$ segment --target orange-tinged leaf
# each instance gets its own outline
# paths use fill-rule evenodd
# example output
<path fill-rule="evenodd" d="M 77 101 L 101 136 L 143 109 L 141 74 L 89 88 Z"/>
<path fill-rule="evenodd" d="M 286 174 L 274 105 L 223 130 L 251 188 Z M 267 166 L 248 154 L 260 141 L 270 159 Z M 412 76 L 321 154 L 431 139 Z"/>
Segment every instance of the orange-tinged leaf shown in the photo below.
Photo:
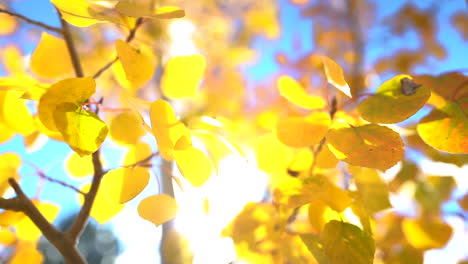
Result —
<path fill-rule="evenodd" d="M 26 136 L 32 133 L 36 130 L 33 118 L 26 105 L 25 100 L 20 98 L 22 93 L 18 91 L 9 90 L 11 91 L 0 91 L 0 122 L 2 123 L 13 131 L 22 135 Z"/>
<path fill-rule="evenodd" d="M 115 6 L 115 10 L 120 13 L 127 16 L 134 17 L 150 17 L 152 13 L 151 11 L 151 7 L 150 6 L 132 2 L 133 1 L 124 0 L 120 0 Z"/>
<path fill-rule="evenodd" d="M 402 80 L 411 80 L 412 78 L 408 75 L 398 75 L 383 83 L 377 90 L 375 94 L 363 100 L 359 105 L 358 109 L 364 119 L 373 123 L 382 123 L 387 124 L 400 122 L 405 120 L 415 114 L 418 110 L 422 108 L 431 95 L 430 89 L 426 86 L 415 88 L 415 93 L 410 95 L 405 95 L 402 91 Z"/>
<path fill-rule="evenodd" d="M 319 143 L 326 134 L 331 122 L 330 116 L 324 112 L 316 112 L 304 117 L 290 117 L 284 120 L 279 121 L 276 128 L 276 135 L 281 142 L 292 147 L 308 147 Z"/>
<path fill-rule="evenodd" d="M 28 241 L 37 241 L 42 234 L 41 230 L 33 223 L 29 217 L 23 217 L 19 222 L 15 224 L 16 234 L 18 239 Z M 49 203 L 36 201 L 34 200 L 33 202 L 42 215 L 50 222 L 53 222 L 58 215 L 60 208 L 56 205 Z"/>
<path fill-rule="evenodd" d="M 440 107 L 444 106 L 447 102 L 454 102 L 464 98 L 468 97 L 468 90 L 466 87 L 468 81 L 468 77 L 458 72 L 449 72 L 437 76 L 429 75 L 420 75 L 414 77 L 415 81 L 427 87 L 431 90 L 431 96 L 427 103 L 432 105 L 436 107 Z"/>
<path fill-rule="evenodd" d="M 49 78 L 53 78 L 69 74 L 73 70 L 70 57 L 65 41 L 61 38 L 56 37 L 43 31 L 41 39 L 39 43 L 34 51 L 31 56 L 30 66 L 32 71 L 39 76 Z"/>
<path fill-rule="evenodd" d="M 9 178 L 19 179 L 19 175 L 18 172 L 19 168 L 21 165 L 21 159 L 19 155 L 15 153 L 6 152 L 8 153 L 4 153 L 0 154 L 0 197 L 4 197 L 3 196 L 8 188 L 10 188 L 8 181 Z"/>
<path fill-rule="evenodd" d="M 58 106 L 57 106 L 54 112 L 54 120 L 57 127 L 63 136 L 65 141 L 76 153 L 82 157 L 94 153 L 100 146 L 106 138 L 108 131 L 107 125 L 101 120 L 99 118 L 95 113 L 83 110 L 77 105 L 70 103 L 64 103 Z"/>
<path fill-rule="evenodd" d="M 103 225 L 111 219 L 121 211 L 125 206 L 125 204 L 117 204 L 113 203 L 107 199 L 102 190 L 102 188 L 100 188 L 97 194 L 90 213 L 90 216 L 98 222 L 99 224 Z M 88 193 L 89 189 L 91 185 L 87 184 L 81 188 L 81 192 Z M 82 194 L 78 194 L 78 200 L 81 206 L 82 204 L 83 206 L 84 198 Z"/>
<path fill-rule="evenodd" d="M 441 248 L 445 246 L 451 238 L 453 231 L 451 227 L 447 224 L 439 220 L 435 219 L 404 219 L 402 223 L 402 229 L 408 241 L 413 247 L 426 250 L 429 249 Z"/>
<path fill-rule="evenodd" d="M 426 143 L 436 149 L 447 152 L 460 154 L 464 153 L 468 153 L 468 102 L 466 97 L 464 102 L 459 102 L 447 103 L 442 107 L 434 109 L 420 121 L 417 127 L 417 131 L 419 135 L 424 141 Z"/>
<path fill-rule="evenodd" d="M 163 94 L 170 99 L 192 98 L 196 96 L 198 88 L 206 67 L 205 57 L 201 55 L 195 54 L 197 55 L 179 56 L 171 58 L 166 65 L 161 81 L 161 86 Z"/>
<path fill-rule="evenodd" d="M 121 62 L 127 78 L 134 86 L 139 87 L 143 85 L 149 81 L 152 77 L 156 68 L 156 67 L 147 54 L 137 50 L 129 45 L 127 42 L 120 40 L 116 40 L 115 44 L 116 44 L 117 53 Z"/>
<path fill-rule="evenodd" d="M 120 204 L 125 203 L 131 200 L 137 196 L 147 185 L 149 181 L 150 175 L 147 168 L 139 167 L 132 167 L 128 168 L 121 168 L 109 171 L 104 177 L 102 183 L 102 190 L 104 194 L 109 201 L 113 203 Z"/>
<path fill-rule="evenodd" d="M 359 194 L 364 206 L 369 214 L 373 214 L 377 212 L 391 207 L 389 199 L 389 193 L 387 184 L 383 181 L 377 171 L 368 168 L 354 167 L 349 166 L 349 170 L 352 174 Z"/>
<path fill-rule="evenodd" d="M 190 182 L 193 186 L 198 187 L 204 184 L 210 177 L 214 170 L 212 162 L 206 155 L 204 152 L 190 145 L 189 140 L 184 136 L 177 141 L 175 147 L 174 154 L 174 158 L 181 174 Z"/>
<path fill-rule="evenodd" d="M 176 215 L 178 210 L 178 206 L 175 200 L 170 196 L 165 194 L 156 195 L 150 196 L 146 198 L 141 201 L 138 207 L 138 213 L 142 218 L 151 222 L 157 226 L 162 224 L 173 219 Z"/>
<path fill-rule="evenodd" d="M 145 129 L 142 126 L 139 118 L 134 113 L 129 111 L 125 111 L 113 118 L 110 124 L 109 129 L 110 135 L 112 139 L 119 143 L 127 145 L 132 145 L 137 143 L 141 137 L 145 135 L 146 133 Z"/>
<path fill-rule="evenodd" d="M 333 220 L 326 224 L 323 231 L 320 235 L 321 240 L 323 244 L 324 253 L 328 256 L 331 264 L 371 264 L 373 263 L 375 248 L 374 242 L 372 236 L 366 232 L 351 224 Z"/>
<path fill-rule="evenodd" d="M 345 80 L 343 70 L 340 65 L 339 65 L 333 60 L 326 56 L 321 56 L 321 58 L 324 68 L 325 74 L 329 83 L 333 85 L 347 96 L 352 97 L 351 91 L 349 86 Z"/>
<path fill-rule="evenodd" d="M 65 169 L 71 176 L 75 177 L 80 178 L 92 175 L 94 171 L 94 169 L 91 156 L 80 157 L 76 152 L 71 152 L 69 156 L 66 158 L 65 163 Z"/>
<path fill-rule="evenodd" d="M 339 161 L 329 149 L 327 145 L 324 145 L 319 153 L 316 158 L 316 163 L 315 163 L 318 168 L 322 168 L 326 169 L 335 168 L 338 162 Z"/>
<path fill-rule="evenodd" d="M 344 127 L 331 129 L 327 136 L 328 146 L 335 156 L 339 159 L 354 165 L 378 169 L 384 171 L 390 168 L 403 158 L 404 150 L 404 144 L 399 134 L 386 127 L 373 124 L 356 127 Z"/>
<path fill-rule="evenodd" d="M 36 247 L 37 243 L 28 241 L 21 241 L 17 247 L 12 257 L 8 263 L 11 264 L 39 264 L 43 263 L 44 259 L 44 257 L 42 253 Z"/>
<path fill-rule="evenodd" d="M 465 209 L 465 212 L 468 212 L 468 193 L 466 193 L 463 197 L 457 200 L 457 201 L 461 208 L 463 208 L 464 211 Z"/>
<path fill-rule="evenodd" d="M 181 18 L 185 16 L 185 11 L 182 9 L 178 7 L 172 6 L 164 6 L 157 8 L 154 12 L 153 17 L 164 19 Z"/>
<path fill-rule="evenodd" d="M 66 102 L 78 105 L 82 104 L 95 93 L 95 87 L 96 85 L 94 79 L 90 77 L 83 78 L 71 78 L 62 80 L 52 85 L 41 98 L 39 101 L 38 110 L 39 117 L 43 125 L 47 128 L 53 131 L 57 131 L 55 124 L 53 115 L 57 106 L 58 105 Z"/>
<path fill-rule="evenodd" d="M 169 103 L 161 99 L 159 99 L 152 103 L 150 110 L 151 125 L 152 127 L 153 133 L 156 138 L 158 146 L 158 149 L 164 159 L 169 160 L 173 160 L 173 152 L 174 146 L 177 140 L 184 135 L 189 135 L 189 131 L 183 123 L 176 118 L 175 113 L 173 109 Z"/>
<path fill-rule="evenodd" d="M 300 107 L 307 109 L 319 109 L 324 108 L 326 104 L 322 97 L 318 96 L 309 95 L 301 85 L 297 81 L 292 78 L 288 76 L 283 75 L 278 79 L 277 83 L 280 94 L 292 103 Z"/>

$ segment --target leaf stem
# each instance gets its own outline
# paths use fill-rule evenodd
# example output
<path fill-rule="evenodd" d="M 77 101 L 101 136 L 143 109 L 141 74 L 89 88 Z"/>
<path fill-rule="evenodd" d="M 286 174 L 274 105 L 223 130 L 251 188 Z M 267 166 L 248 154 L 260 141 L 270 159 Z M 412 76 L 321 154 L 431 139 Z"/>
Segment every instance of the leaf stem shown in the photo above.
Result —
<path fill-rule="evenodd" d="M 63 35 L 63 33 L 62 29 L 48 25 L 43 23 L 29 18 L 24 16 L 10 11 L 2 8 L 0 8 L 0 13 L 4 13 L 17 18 L 26 22 L 30 24 L 35 25 L 47 30 Z"/>

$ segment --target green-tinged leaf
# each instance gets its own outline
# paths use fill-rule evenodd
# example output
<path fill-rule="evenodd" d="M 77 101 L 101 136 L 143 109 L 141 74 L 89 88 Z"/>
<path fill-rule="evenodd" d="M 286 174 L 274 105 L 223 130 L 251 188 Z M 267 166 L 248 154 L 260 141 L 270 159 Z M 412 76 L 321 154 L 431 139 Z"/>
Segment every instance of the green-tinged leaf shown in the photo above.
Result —
<path fill-rule="evenodd" d="M 323 246 L 324 251 L 330 260 L 330 264 L 371 264 L 373 263 L 375 248 L 374 242 L 371 236 L 366 232 L 351 224 L 332 220 L 325 227 L 320 236 Z"/>
<path fill-rule="evenodd" d="M 332 263 L 327 256 L 324 251 L 323 246 L 318 236 L 311 234 L 302 234 L 304 235 L 300 235 L 300 236 L 302 240 L 319 264 L 330 264 Z"/>
<path fill-rule="evenodd" d="M 343 127 L 331 129 L 327 136 L 328 146 L 335 156 L 339 159 L 354 165 L 378 169 L 384 171 L 395 165 L 399 161 L 403 158 L 404 148 L 403 142 L 399 134 L 386 127 L 373 124 L 356 127 Z"/>
<path fill-rule="evenodd" d="M 82 109 L 78 106 L 72 103 L 63 103 L 56 107 L 54 114 L 54 120 L 57 127 L 70 147 L 79 155 L 82 157 L 94 153 L 100 146 L 107 136 L 108 130 L 107 126 L 96 114 Z"/>
<path fill-rule="evenodd" d="M 418 133 L 424 142 L 436 149 L 452 153 L 457 153 L 459 154 L 468 153 L 468 97 L 466 97 L 464 102 L 454 102 L 448 103 L 441 107 L 434 109 L 425 117 L 420 121 L 417 128 Z"/>
<path fill-rule="evenodd" d="M 382 123 L 387 124 L 400 122 L 405 120 L 415 114 L 418 110 L 422 108 L 431 95 L 430 89 L 426 86 L 419 87 L 408 84 L 407 80 L 411 80 L 410 75 L 398 75 L 385 82 L 377 89 L 376 94 L 372 95 L 361 102 L 358 109 L 362 117 L 368 121 L 374 123 Z M 409 92 L 404 92 L 406 87 L 410 87 L 409 90 L 414 86 L 414 95 Z"/>
<path fill-rule="evenodd" d="M 405 235 L 409 243 L 415 248 L 428 250 L 429 249 L 441 248 L 445 246 L 451 238 L 453 231 L 451 226 L 437 219 L 424 219 L 404 219 L 402 225 L 403 232 Z"/>
<path fill-rule="evenodd" d="M 361 197 L 363 204 L 369 214 L 373 214 L 377 212 L 391 207 L 389 199 L 389 193 L 387 184 L 383 181 L 377 171 L 372 169 L 367 168 L 355 167 L 350 167 L 349 170 L 352 174 L 360 197 Z"/>
<path fill-rule="evenodd" d="M 57 128 L 55 124 L 53 115 L 56 107 L 62 103 L 72 103 L 77 105 L 81 105 L 95 93 L 95 88 L 96 84 L 93 78 L 89 77 L 84 78 L 71 78 L 62 80 L 52 85 L 40 99 L 38 107 L 38 115 L 43 125 L 50 130 L 57 131 Z"/>

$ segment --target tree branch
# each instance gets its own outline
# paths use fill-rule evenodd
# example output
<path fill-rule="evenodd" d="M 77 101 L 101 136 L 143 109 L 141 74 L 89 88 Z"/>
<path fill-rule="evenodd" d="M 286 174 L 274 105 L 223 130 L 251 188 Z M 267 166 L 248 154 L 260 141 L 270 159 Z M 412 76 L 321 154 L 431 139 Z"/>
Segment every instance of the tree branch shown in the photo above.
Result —
<path fill-rule="evenodd" d="M 63 18 L 60 12 L 57 10 L 58 13 L 60 17 L 60 21 L 63 33 L 63 36 L 65 40 L 67 48 L 69 52 L 74 70 L 77 77 L 84 77 L 84 75 L 77 51 L 72 38 L 70 30 L 68 24 Z"/>
<path fill-rule="evenodd" d="M 4 13 L 14 17 L 16 17 L 30 24 L 38 26 L 50 31 L 63 35 L 63 31 L 59 28 L 54 27 L 35 20 L 33 20 L 29 18 L 24 16 L 10 11 L 2 8 L 0 8 L 0 13 Z"/>
<path fill-rule="evenodd" d="M 137 30 L 143 22 L 143 18 L 139 17 L 137 20 L 134 27 L 130 30 L 129 34 L 126 39 L 126 41 L 127 43 L 132 41 L 134 39 Z M 98 77 L 108 69 L 116 62 L 119 60 L 118 56 L 117 56 L 109 62 L 97 71 L 93 76 L 94 79 L 98 78 Z"/>

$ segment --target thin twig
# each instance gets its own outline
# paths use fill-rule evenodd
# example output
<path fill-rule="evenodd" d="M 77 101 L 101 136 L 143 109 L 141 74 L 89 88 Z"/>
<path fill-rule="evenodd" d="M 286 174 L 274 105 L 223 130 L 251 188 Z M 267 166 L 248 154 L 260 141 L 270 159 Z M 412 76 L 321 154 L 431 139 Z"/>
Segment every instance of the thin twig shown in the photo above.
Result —
<path fill-rule="evenodd" d="M 127 43 L 132 41 L 134 39 L 137 30 L 143 22 L 143 18 L 138 18 L 136 22 L 134 27 L 130 30 L 128 37 L 127 35 L 126 41 Z M 98 70 L 93 76 L 94 80 L 95 79 L 97 78 L 108 69 L 115 63 L 119 60 L 119 57 L 117 56 L 109 62 Z"/>
<path fill-rule="evenodd" d="M 154 157 L 159 155 L 159 152 L 154 152 L 156 153 L 153 153 L 147 157 L 143 159 L 132 164 L 120 166 L 123 168 L 131 168 L 136 166 L 140 166 L 144 165 L 148 162 Z"/>
<path fill-rule="evenodd" d="M 14 17 L 16 17 L 30 24 L 38 26 L 50 31 L 63 35 L 63 31 L 59 28 L 51 26 L 35 20 L 33 20 L 29 18 L 24 16 L 10 11 L 2 8 L 0 8 L 0 13 L 4 13 Z"/>
<path fill-rule="evenodd" d="M 77 77 L 84 77 L 84 75 L 80 61 L 78 55 L 77 50 L 72 39 L 72 37 L 68 24 L 62 17 L 61 13 L 57 10 L 58 14 L 59 12 L 61 27 L 62 25 L 63 34 L 66 44 L 72 63 L 75 73 Z"/>

